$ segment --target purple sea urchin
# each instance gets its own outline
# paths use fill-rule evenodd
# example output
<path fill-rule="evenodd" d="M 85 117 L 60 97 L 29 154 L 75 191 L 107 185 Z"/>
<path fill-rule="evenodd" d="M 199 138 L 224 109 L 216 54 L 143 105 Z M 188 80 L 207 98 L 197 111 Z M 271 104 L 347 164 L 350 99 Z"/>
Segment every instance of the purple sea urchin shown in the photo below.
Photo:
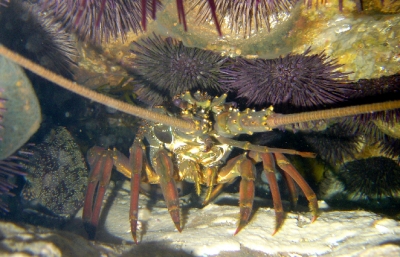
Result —
<path fill-rule="evenodd" d="M 398 97 L 400 92 L 400 73 L 399 73 L 388 76 L 383 76 L 379 78 L 369 79 L 361 79 L 356 82 L 352 83 L 352 87 L 354 88 L 354 92 L 351 96 L 353 99 L 361 104 L 367 102 L 372 99 L 376 100 L 376 97 L 379 97 L 379 100 L 383 100 L 394 99 Z"/>
<path fill-rule="evenodd" d="M 387 215 L 398 215 L 400 195 L 399 164 L 396 160 L 384 157 L 368 157 L 370 158 L 350 161 L 341 165 L 338 171 L 334 172 L 328 169 L 324 174 L 324 178 L 319 185 L 319 196 L 328 203 L 330 207 L 342 209 L 357 209 L 361 208 L 369 210 L 378 211 Z"/>
<path fill-rule="evenodd" d="M 183 0 L 176 0 L 178 15 L 179 23 L 183 24 L 185 32 L 186 30 L 187 32 L 186 15 L 184 8 Z M 207 0 L 209 9 L 208 9 L 210 12 L 212 17 L 215 22 L 216 26 L 216 28 L 220 36 L 222 36 L 222 33 L 218 22 L 216 21 L 218 20 L 216 14 L 216 8 L 214 0 Z M 156 17 L 156 5 L 158 1 L 156 0 L 141 0 L 142 4 L 142 6 L 146 5 L 146 3 L 151 2 L 153 7 L 152 10 L 152 18 L 155 19 Z M 144 29 L 145 31 L 146 29 L 146 16 L 147 12 L 146 8 L 142 8 L 142 25 Z"/>
<path fill-rule="evenodd" d="M 347 85 L 346 74 L 335 70 L 341 66 L 333 59 L 331 59 L 322 52 L 318 54 L 308 55 L 310 52 L 310 48 L 300 55 L 296 55 L 290 54 L 285 57 L 270 60 L 264 59 L 258 59 L 248 60 L 241 58 L 237 58 L 227 67 L 221 70 L 222 75 L 221 82 L 224 89 L 235 92 L 239 98 L 246 98 L 248 105 L 252 104 L 264 106 L 271 104 L 284 104 L 293 106 L 298 108 L 311 107 L 315 107 L 344 101 L 351 90 Z"/>
<path fill-rule="evenodd" d="M 354 117 L 350 118 L 346 118 L 342 119 L 341 124 L 344 130 L 351 134 L 356 134 L 363 135 L 365 139 L 367 144 L 372 145 L 376 145 L 381 148 L 381 152 L 393 158 L 400 155 L 400 141 L 397 136 L 396 138 L 386 134 L 385 133 L 399 118 L 395 111 L 388 111 L 389 114 L 387 115 L 382 114 L 381 117 L 372 117 L 372 115 L 358 115 Z M 392 119 L 388 122 L 383 122 L 381 118 Z M 378 127 L 377 124 L 381 124 Z"/>
<path fill-rule="evenodd" d="M 372 145 L 376 145 L 381 148 L 381 152 L 393 158 L 400 156 L 400 142 L 399 135 L 393 135 L 391 127 L 400 121 L 400 113 L 398 109 L 384 112 L 377 112 L 355 116 L 343 119 L 342 123 L 345 129 L 351 133 L 358 133 L 364 135 L 368 143 Z M 389 76 L 383 76 L 379 78 L 369 79 L 360 79 L 359 81 L 352 83 L 353 93 L 349 98 L 355 104 L 364 104 L 376 101 L 380 101 L 395 100 L 400 98 L 400 73 Z"/>
<path fill-rule="evenodd" d="M 400 144 L 398 136 L 392 136 L 388 128 L 397 124 L 400 120 L 400 114 L 399 109 L 382 112 L 377 112 L 350 117 L 342 119 L 342 124 L 345 130 L 349 131 L 351 133 L 356 133 L 363 134 L 367 139 L 369 144 L 377 144 L 382 148 L 382 152 L 387 154 L 392 157 L 398 156 L 400 153 Z M 352 94 L 348 98 L 355 104 L 365 104 L 377 101 L 395 100 L 399 98 L 400 86 L 400 74 L 396 74 L 389 76 L 383 76 L 379 78 L 369 79 L 362 79 L 349 85 L 354 89 Z"/>
<path fill-rule="evenodd" d="M 400 155 L 400 142 L 399 135 L 392 136 L 391 132 L 390 134 L 385 134 L 393 130 L 393 126 L 397 123 L 399 119 L 398 115 L 398 111 L 388 111 L 387 114 L 384 111 L 379 117 L 372 117 L 372 115 L 358 115 L 354 117 L 350 118 L 344 118 L 341 123 L 343 127 L 343 129 L 347 131 L 351 134 L 356 133 L 364 136 L 366 140 L 369 145 L 376 145 L 380 148 L 382 153 L 393 158 Z M 386 122 L 381 119 L 390 119 Z"/>
<path fill-rule="evenodd" d="M 344 183 L 347 191 L 354 194 L 359 197 L 379 198 L 388 197 L 393 197 L 396 193 L 400 192 L 400 168 L 398 163 L 390 159 L 382 157 L 371 157 L 371 158 L 352 161 L 342 165 L 339 172 L 340 176 Z"/>
<path fill-rule="evenodd" d="M 269 30 L 272 23 L 280 20 L 279 14 L 284 13 L 289 13 L 291 8 L 301 0 L 220 0 L 215 0 L 215 8 L 213 9 L 206 5 L 206 0 L 196 0 L 192 5 L 192 9 L 199 7 L 197 19 L 202 22 L 208 21 L 212 18 L 218 27 L 226 19 L 229 28 L 236 33 L 242 31 L 246 35 L 250 35 L 253 30 L 258 31 L 258 29 L 264 26 Z M 303 1 L 310 9 L 314 4 L 317 8 L 320 1 L 323 4 L 329 1 L 326 0 L 305 0 Z M 362 0 L 354 0 L 358 11 L 363 11 L 363 5 Z M 338 0 L 339 6 L 339 10 L 343 11 L 343 0 Z M 216 22 L 218 16 L 220 21 Z M 382 4 L 385 0 L 381 0 Z M 221 35 L 220 30 L 218 31 Z"/>
<path fill-rule="evenodd" d="M 20 157 L 16 156 L 10 156 L 4 160 L 0 160 L 0 211 L 7 212 L 9 211 L 7 204 L 3 203 L 1 199 L 7 196 L 14 196 L 14 194 L 10 192 L 12 190 L 16 188 L 16 185 L 15 185 L 11 182 L 12 178 L 18 175 L 23 176 L 27 175 L 26 174 L 22 166 L 23 165 L 18 164 L 19 161 L 24 160 Z"/>
<path fill-rule="evenodd" d="M 347 157 L 355 158 L 353 157 L 358 151 L 358 145 L 360 142 L 360 135 L 355 134 L 343 128 L 339 123 L 335 123 L 337 124 L 332 125 L 325 130 L 320 132 L 313 132 L 304 134 L 304 138 L 307 144 L 311 147 L 311 151 L 316 152 L 323 159 L 333 164 L 336 163 L 341 163 Z"/>
<path fill-rule="evenodd" d="M 186 91 L 207 90 L 207 92 L 220 91 L 219 72 L 221 65 L 225 62 L 226 58 L 222 57 L 218 54 L 211 51 L 188 47 L 184 46 L 182 42 L 169 38 L 164 39 L 155 35 L 154 36 L 143 40 L 139 42 L 134 42 L 132 46 L 132 51 L 136 56 L 132 61 L 134 70 L 140 75 L 136 78 L 139 82 L 136 88 L 136 92 L 141 100 L 154 104 L 159 104 L 164 100 L 171 99 L 175 96 Z"/>
<path fill-rule="evenodd" d="M 379 78 L 369 79 L 361 79 L 357 82 L 351 83 L 351 87 L 354 89 L 353 94 L 350 95 L 350 98 L 354 104 L 362 104 L 369 103 L 375 101 L 380 101 L 395 100 L 399 98 L 400 88 L 400 73 L 389 76 L 383 76 Z M 399 110 L 393 110 L 393 111 L 370 113 L 372 114 L 366 114 L 354 117 L 354 119 L 357 119 L 361 121 L 365 121 L 373 119 L 380 119 L 386 122 L 396 122 L 399 120 L 400 116 Z"/>
<path fill-rule="evenodd" d="M 130 30 L 137 34 L 141 29 L 141 5 L 140 0 L 124 1 L 126 0 L 105 0 L 101 1 L 93 0 L 83 0 L 79 1 L 63 0 L 43 0 L 39 2 L 43 11 L 46 11 L 46 15 L 61 23 L 67 31 L 75 32 L 81 40 L 99 44 L 103 41 L 109 41 L 111 38 L 116 39 L 120 37 L 124 40 L 127 34 Z M 146 5 L 146 9 L 152 14 L 152 6 L 150 2 Z"/>
<path fill-rule="evenodd" d="M 216 12 L 219 18 L 218 24 L 221 24 L 226 19 L 228 26 L 233 32 L 238 33 L 242 30 L 245 35 L 250 35 L 253 30 L 258 31 L 259 28 L 265 27 L 269 30 L 272 23 L 279 20 L 278 13 L 289 13 L 290 9 L 296 4 L 298 0 L 253 0 L 239 1 L 215 0 Z M 212 16 L 212 11 L 206 4 L 206 0 L 197 0 L 192 7 L 199 6 L 199 10 L 197 15 L 197 19 L 202 22 L 209 20 Z"/>
<path fill-rule="evenodd" d="M 400 162 L 400 140 L 397 138 L 395 138 L 385 135 L 384 139 L 379 142 L 379 146 L 381 147 L 381 152 L 391 157 L 397 157 L 399 160 Z"/>
<path fill-rule="evenodd" d="M 71 66 L 74 66 L 78 55 L 75 47 L 75 43 L 72 39 L 70 35 L 60 28 L 60 24 L 54 23 L 49 19 L 44 17 L 40 12 L 37 6 L 24 1 L 14 0 L 9 3 L 7 7 L 0 6 L 0 23 L 5 25 L 0 27 L 0 43 L 14 50 L 31 59 L 35 60 L 41 65 L 51 70 L 64 75 L 70 75 Z"/>

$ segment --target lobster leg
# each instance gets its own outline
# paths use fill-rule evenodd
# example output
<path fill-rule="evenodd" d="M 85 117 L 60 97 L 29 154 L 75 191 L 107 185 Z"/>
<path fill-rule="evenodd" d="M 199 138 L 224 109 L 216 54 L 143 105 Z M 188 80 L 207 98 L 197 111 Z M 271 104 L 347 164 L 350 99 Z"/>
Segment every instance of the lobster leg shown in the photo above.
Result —
<path fill-rule="evenodd" d="M 206 194 L 204 200 L 202 204 L 205 205 L 209 203 L 209 201 L 213 199 L 215 195 L 213 195 L 214 191 L 214 186 L 216 182 L 216 177 L 218 173 L 218 171 L 217 167 L 207 167 L 204 172 L 205 175 L 206 173 L 206 183 L 207 189 Z M 216 186 L 217 194 L 219 194 L 219 193 L 225 184 L 220 184 Z M 221 187 L 221 189 L 217 188 L 220 187 Z"/>
<path fill-rule="evenodd" d="M 287 159 L 283 154 L 279 153 L 274 153 L 275 156 L 277 161 L 278 166 L 294 180 L 299 186 L 304 193 L 308 201 L 310 202 L 309 207 L 313 214 L 313 217 L 312 222 L 313 222 L 317 219 L 318 205 L 316 194 L 314 192 L 308 184 L 301 175 L 295 168 Z"/>
<path fill-rule="evenodd" d="M 241 176 L 240 189 L 239 193 L 240 195 L 239 201 L 240 211 L 240 221 L 237 229 L 234 234 L 235 235 L 246 225 L 250 217 L 252 210 L 255 192 L 255 187 L 254 183 L 255 179 L 255 167 L 250 159 L 245 158 L 240 164 L 239 168 Z"/>
<path fill-rule="evenodd" d="M 89 238 L 94 239 L 96 230 L 99 220 L 100 211 L 102 204 L 106 188 L 109 183 L 111 175 L 113 164 L 112 151 L 108 150 L 98 147 L 94 147 L 89 150 L 88 155 L 88 160 L 91 169 L 89 178 L 89 182 L 88 187 L 85 198 L 83 212 L 83 219 L 85 228 L 88 234 Z"/>
<path fill-rule="evenodd" d="M 282 172 L 281 170 L 281 173 L 286 183 L 290 194 L 290 198 L 291 208 L 293 210 L 296 208 L 298 199 L 298 192 L 295 183 L 293 179 L 287 172 Z"/>
<path fill-rule="evenodd" d="M 155 171 L 159 177 L 159 181 L 167 207 L 170 213 L 172 219 L 178 231 L 181 232 L 180 219 L 180 215 L 179 198 L 177 189 L 173 175 L 174 175 L 174 167 L 171 159 L 169 156 L 167 150 L 161 149 L 156 153 L 153 161 L 155 165 Z"/>
<path fill-rule="evenodd" d="M 234 170 L 236 163 L 244 157 L 240 155 L 229 160 L 226 164 L 220 171 L 217 176 L 217 184 L 213 190 L 210 186 L 206 194 L 205 200 L 203 201 L 202 205 L 206 205 L 211 201 L 217 197 L 226 186 L 232 184 L 240 174 L 235 168 Z"/>
<path fill-rule="evenodd" d="M 275 174 L 276 169 L 275 162 L 273 158 L 272 154 L 269 154 L 265 153 L 260 156 L 262 160 L 263 164 L 263 171 L 265 174 L 268 180 L 272 196 L 273 203 L 275 212 L 276 223 L 275 224 L 275 230 L 272 235 L 274 235 L 279 229 L 282 225 L 284 216 L 282 203 L 278 185 Z"/>
<path fill-rule="evenodd" d="M 225 167 L 223 167 L 218 175 L 217 182 L 220 183 L 229 183 L 235 179 L 236 177 L 241 176 L 240 189 L 239 196 L 240 216 L 240 220 L 237 229 L 234 234 L 236 235 L 247 223 L 250 217 L 253 205 L 255 191 L 255 187 L 254 183 L 255 179 L 255 168 L 253 162 L 244 155 L 240 155 L 228 161 Z"/>
<path fill-rule="evenodd" d="M 139 194 L 141 187 L 141 173 L 143 169 L 147 163 L 144 163 L 144 153 L 140 141 L 135 141 L 130 149 L 130 156 L 128 160 L 123 154 L 116 150 L 114 150 L 114 164 L 119 172 L 131 179 L 131 197 L 129 217 L 131 228 L 131 234 L 136 244 L 137 242 L 137 230 L 138 214 L 139 198 Z M 146 170 L 146 174 L 149 176 L 149 181 L 154 182 L 154 179 L 158 181 L 158 177 L 150 170 Z"/>
<path fill-rule="evenodd" d="M 143 166 L 143 151 L 140 145 L 135 142 L 130 149 L 130 157 L 129 159 L 130 167 L 132 167 L 131 180 L 131 197 L 129 217 L 131 226 L 131 233 L 134 240 L 137 245 L 137 236 L 136 236 L 138 216 L 138 211 L 139 193 L 141 178 L 141 173 Z"/>

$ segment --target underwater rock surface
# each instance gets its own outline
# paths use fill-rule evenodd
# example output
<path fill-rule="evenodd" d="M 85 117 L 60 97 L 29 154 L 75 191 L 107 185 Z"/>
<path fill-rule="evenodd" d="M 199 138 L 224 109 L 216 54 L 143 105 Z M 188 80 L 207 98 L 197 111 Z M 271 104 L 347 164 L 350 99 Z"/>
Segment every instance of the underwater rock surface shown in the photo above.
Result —
<path fill-rule="evenodd" d="M 82 224 L 78 219 L 68 226 L 68 231 L 81 232 L 83 237 L 64 231 L 50 230 L 39 227 L 0 222 L 0 255 L 5 256 L 14 256 L 18 254 L 54 256 L 215 256 L 400 256 L 400 247 L 396 244 L 400 239 L 400 223 L 367 211 L 337 211 L 321 210 L 321 215 L 314 223 L 310 224 L 311 213 L 306 212 L 296 213 L 288 212 L 281 230 L 272 237 L 275 224 L 274 210 L 268 207 L 259 207 L 250 223 L 237 235 L 233 237 L 238 219 L 239 207 L 233 204 L 237 204 L 237 198 L 227 194 L 222 194 L 217 202 L 222 199 L 229 200 L 233 205 L 225 205 L 210 204 L 202 209 L 192 208 L 182 210 L 184 227 L 181 234 L 176 230 L 167 209 L 163 207 L 153 206 L 151 211 L 146 207 L 149 203 L 149 199 L 141 194 L 139 216 L 141 227 L 141 235 L 139 245 L 134 244 L 129 229 L 129 192 L 120 189 L 114 197 L 108 189 L 107 195 L 113 196 L 113 203 L 106 203 L 105 225 L 101 219 L 96 241 L 90 242 L 85 239 Z M 127 181 L 122 187 L 130 186 Z M 273 206 L 266 199 L 267 205 Z"/>
<path fill-rule="evenodd" d="M 79 148 L 66 128 L 62 127 L 58 127 L 45 136 L 43 142 L 34 146 L 31 150 L 33 153 L 28 162 L 24 165 L 28 174 L 26 177 L 27 182 L 22 192 L 23 199 L 26 203 L 27 208 L 35 209 L 44 207 L 51 214 L 67 219 L 74 215 L 82 205 L 87 184 L 88 173 L 84 159 Z"/>
<path fill-rule="evenodd" d="M 173 256 L 177 254 L 184 256 L 257 256 L 324 256 L 362 256 L 373 253 L 377 256 L 395 256 L 400 254 L 400 247 L 395 244 L 400 238 L 400 226 L 399 222 L 373 213 L 359 210 L 349 211 L 333 211 L 322 209 L 319 218 L 310 225 L 311 215 L 305 206 L 300 213 L 287 212 L 282 228 L 272 237 L 275 226 L 275 214 L 270 201 L 256 199 L 257 204 L 264 206 L 254 210 L 254 215 L 249 224 L 237 235 L 233 236 L 237 226 L 239 211 L 237 196 L 224 193 L 215 202 L 225 204 L 219 205 L 214 203 L 208 205 L 202 209 L 194 208 L 182 208 L 182 214 L 183 230 L 180 234 L 175 228 L 167 209 L 154 204 L 150 207 L 149 198 L 140 194 L 139 209 L 140 228 L 139 233 L 139 244 L 135 245 L 131 237 L 129 219 L 129 201 L 130 193 L 126 190 L 119 190 L 116 194 L 108 189 L 107 194 L 112 199 L 112 203 L 105 201 L 106 211 L 103 215 L 97 232 L 96 241 L 105 242 L 119 242 L 118 246 L 123 246 L 124 252 L 141 256 L 152 256 L 163 253 L 167 256 Z M 69 226 L 69 230 L 80 231 L 79 227 Z M 125 182 L 121 188 L 129 188 L 130 182 Z"/>
<path fill-rule="evenodd" d="M 64 232 L 56 231 L 50 231 L 50 230 L 27 225 L 17 225 L 10 222 L 6 222 L 0 221 L 0 232 L 2 236 L 0 244 L 0 255 L 3 256 L 69 256 L 73 257 L 78 256 L 99 256 L 100 254 L 99 250 L 95 249 L 90 242 L 86 241 L 82 238 L 73 234 L 63 231 Z"/>
<path fill-rule="evenodd" d="M 237 198 L 230 198 L 232 205 L 219 205 L 211 204 L 202 209 L 183 209 L 183 232 L 179 233 L 175 230 L 167 209 L 158 207 L 148 208 L 148 198 L 141 196 L 140 219 L 143 231 L 139 246 L 133 245 L 129 229 L 129 192 L 121 191 L 102 215 L 107 221 L 101 222 L 97 239 L 106 242 L 120 241 L 112 247 L 125 247 L 126 255 L 135 253 L 140 256 L 159 254 L 165 256 L 187 255 L 192 256 L 234 255 L 238 256 L 257 255 L 290 256 L 302 255 L 337 256 L 342 255 L 363 256 L 367 255 L 376 256 L 395 256 L 400 254 L 400 250 L 397 244 L 400 239 L 398 222 L 369 212 L 359 211 L 348 211 L 322 212 L 316 223 L 310 224 L 310 213 L 299 214 L 287 213 L 283 228 L 274 236 L 270 236 L 274 229 L 275 219 L 274 211 L 267 207 L 258 208 L 251 222 L 237 236 L 233 236 L 237 224 L 239 210 Z M 355 77 L 370 77 L 372 73 L 384 74 L 398 71 L 398 38 L 395 32 L 400 23 L 398 18 L 380 18 L 379 32 L 379 41 L 370 39 L 377 36 L 372 21 L 358 19 L 357 21 L 349 20 L 339 13 L 330 30 L 331 34 L 343 35 L 342 40 L 355 48 L 359 47 L 363 49 L 354 54 L 338 53 L 343 56 L 340 63 L 357 63 L 350 67 L 357 73 Z M 91 244 L 77 236 L 61 236 L 60 232 L 44 230 L 31 227 L 24 229 L 17 228 L 12 232 L 6 232 L 16 225 L 0 229 L 3 236 L 0 248 L 5 253 L 26 253 L 39 255 L 72 256 L 83 255 L 92 256 L 92 251 L 86 250 Z M 328 54 L 343 46 L 335 40 L 329 41 L 326 33 L 317 38 L 313 32 L 310 38 L 314 38 L 323 44 L 314 46 L 304 38 L 296 48 L 302 51 L 311 44 L 317 53 L 324 45 L 334 45 L 326 50 Z M 50 187 L 55 187 L 58 177 L 51 172 L 47 175 L 39 175 L 31 180 L 36 184 L 35 188 L 42 188 L 49 194 Z M 238 54 L 247 54 L 245 49 L 240 50 L 223 42 L 229 49 Z M 378 47 L 384 48 L 386 54 L 372 55 Z M 54 212 L 59 211 L 61 206 L 51 205 L 47 207 Z M 362 30 L 363 37 L 354 36 L 353 31 Z M 33 192 L 26 195 L 31 195 L 34 202 L 40 198 Z M 61 192 L 72 190 L 71 185 L 65 185 Z M 54 200 L 48 197 L 43 202 L 53 204 Z M 382 65 L 389 58 L 391 66 Z M 56 190 L 52 198 L 61 194 Z M 100 252 L 94 251 L 93 256 L 98 256 Z M 267 49 L 264 42 L 258 44 Z M 386 37 L 386 30 L 391 33 Z M 77 206 L 72 200 L 72 206 Z M 364 47 L 363 41 L 368 42 Z M 65 243 L 69 247 L 62 247 Z M 37 248 L 33 245 L 37 242 Z"/>
<path fill-rule="evenodd" d="M 6 158 L 13 153 L 25 143 L 38 129 L 41 121 L 41 116 L 39 103 L 31 84 L 20 66 L 0 56 L 0 139 L 0 160 Z"/>

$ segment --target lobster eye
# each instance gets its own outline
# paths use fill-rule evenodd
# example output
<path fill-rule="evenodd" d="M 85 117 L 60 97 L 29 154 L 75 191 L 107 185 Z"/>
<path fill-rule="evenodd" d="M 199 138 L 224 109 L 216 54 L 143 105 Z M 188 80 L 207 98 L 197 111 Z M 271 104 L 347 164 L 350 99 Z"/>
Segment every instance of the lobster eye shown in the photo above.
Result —
<path fill-rule="evenodd" d="M 171 131 L 169 126 L 163 125 L 156 125 L 158 126 L 154 126 L 154 133 L 155 135 L 158 139 L 159 140 L 164 143 L 169 144 L 172 142 L 172 136 Z"/>
<path fill-rule="evenodd" d="M 177 107 L 181 109 L 187 109 L 188 107 L 188 102 L 184 101 L 183 100 L 179 98 L 175 98 L 173 101 L 173 104 Z"/>

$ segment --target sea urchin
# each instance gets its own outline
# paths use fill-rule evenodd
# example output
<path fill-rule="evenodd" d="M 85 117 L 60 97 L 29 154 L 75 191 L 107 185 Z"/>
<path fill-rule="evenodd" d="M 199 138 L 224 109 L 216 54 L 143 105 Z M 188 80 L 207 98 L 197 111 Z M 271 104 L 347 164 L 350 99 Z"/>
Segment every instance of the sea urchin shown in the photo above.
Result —
<path fill-rule="evenodd" d="M 194 9 L 198 7 L 198 12 L 197 17 L 198 21 L 203 22 L 213 19 L 216 24 L 218 31 L 221 34 L 219 27 L 225 19 L 227 25 L 233 32 L 238 33 L 242 30 L 245 35 L 251 35 L 253 31 L 258 31 L 258 29 L 264 26 L 269 30 L 273 23 L 281 20 L 281 14 L 285 13 L 288 14 L 291 10 L 300 0 L 215 0 L 215 4 L 212 0 L 195 0 L 190 9 Z M 310 8 L 314 5 L 318 8 L 319 2 L 323 4 L 329 1 L 326 0 L 306 0 L 302 1 Z M 362 11 L 363 7 L 362 0 L 354 0 L 358 11 Z M 338 0 L 339 10 L 343 10 L 343 0 Z M 210 2 L 208 6 L 206 5 L 206 1 Z M 215 22 L 217 19 L 217 15 L 219 18 L 218 22 Z M 176 2 L 180 2 L 183 0 L 179 0 Z M 381 0 L 382 4 L 385 0 Z M 211 7 L 214 3 L 214 8 Z M 179 4 L 178 6 L 178 13 L 179 11 Z"/>
<path fill-rule="evenodd" d="M 370 157 L 372 158 L 357 160 L 346 163 L 341 166 L 339 173 L 346 186 L 347 191 L 360 197 L 365 196 L 373 199 L 387 197 L 394 197 L 396 193 L 400 192 L 400 168 L 398 163 L 390 159 L 382 157 Z"/>
<path fill-rule="evenodd" d="M 269 31 L 272 23 L 279 20 L 279 13 L 289 13 L 290 9 L 296 4 L 298 0 L 255 0 L 237 1 L 215 0 L 216 12 L 220 20 L 219 21 L 220 25 L 225 19 L 228 27 L 233 32 L 238 33 L 242 30 L 245 35 L 250 35 L 253 30 L 258 31 L 259 28 L 266 27 Z M 206 0 L 197 0 L 192 7 L 199 6 L 199 9 L 197 19 L 202 22 L 209 20 L 212 16 L 212 11 L 206 4 Z"/>
<path fill-rule="evenodd" d="M 314 107 L 343 101 L 346 97 L 351 89 L 347 86 L 345 77 L 346 73 L 342 73 L 335 70 L 341 66 L 333 59 L 331 59 L 322 52 L 318 54 L 308 55 L 311 52 L 309 47 L 303 54 L 289 55 L 275 59 L 256 59 L 248 60 L 241 58 L 237 58 L 228 66 L 221 70 L 222 76 L 221 81 L 224 89 L 231 91 L 236 92 L 238 97 L 247 99 L 247 104 L 263 105 L 272 104 L 285 104 L 299 108 L 303 107 Z"/>
<path fill-rule="evenodd" d="M 169 38 L 164 39 L 155 35 L 154 36 L 132 44 L 132 52 L 137 56 L 132 60 L 134 70 L 139 74 L 138 78 L 139 84 L 136 88 L 136 92 L 141 100 L 153 104 L 159 104 L 164 100 L 170 100 L 175 96 L 186 91 L 204 90 L 220 92 L 219 75 L 220 68 L 226 59 L 218 54 L 211 51 L 188 47 L 184 46 L 182 42 Z"/>
<path fill-rule="evenodd" d="M 41 65 L 57 73 L 67 76 L 71 75 L 71 68 L 75 66 L 78 54 L 75 46 L 75 42 L 70 35 L 60 28 L 60 23 L 55 22 L 50 18 L 41 13 L 37 5 L 29 3 L 29 1 L 15 0 L 9 3 L 6 8 L 0 5 L 0 22 L 3 26 L 0 27 L 0 43 L 39 63 Z"/>
<path fill-rule="evenodd" d="M 375 112 L 344 118 L 342 120 L 342 127 L 347 131 L 352 134 L 356 133 L 363 134 L 370 144 L 376 144 L 381 148 L 381 152 L 389 156 L 394 157 L 399 156 L 400 152 L 400 142 L 398 129 L 395 128 L 400 120 L 400 110 L 396 109 L 392 110 L 379 112 Z M 374 102 L 380 102 L 399 99 L 400 87 L 400 73 L 399 73 L 388 76 L 383 76 L 379 78 L 367 79 L 360 79 L 359 81 L 351 83 L 350 85 L 353 89 L 353 94 L 349 95 L 349 100 L 354 104 L 366 104 Z"/>
<path fill-rule="evenodd" d="M 186 14 L 184 9 L 184 5 L 183 0 L 176 0 L 176 2 L 178 14 L 179 23 L 183 24 L 185 32 L 186 30 L 187 32 Z M 214 21 L 215 21 L 216 27 L 217 30 L 220 36 L 222 36 L 222 33 L 218 22 L 216 22 L 218 20 L 216 14 L 216 6 L 214 0 L 206 0 L 208 3 L 209 10 Z M 142 4 L 144 7 L 147 3 L 151 2 L 153 7 L 152 10 L 152 18 L 155 19 L 156 17 L 156 5 L 158 1 L 159 0 L 141 0 Z M 146 16 L 147 12 L 146 8 L 142 8 L 142 25 L 144 29 L 145 31 L 146 29 Z"/>
<path fill-rule="evenodd" d="M 307 144 L 311 147 L 312 151 L 317 153 L 323 159 L 333 164 L 337 163 L 341 163 L 347 157 L 354 158 L 355 154 L 359 151 L 358 146 L 360 142 L 360 135 L 352 132 L 343 128 L 339 122 L 330 126 L 323 131 L 304 133 L 304 138 Z"/>
<path fill-rule="evenodd" d="M 46 12 L 46 17 L 51 17 L 56 21 L 60 22 L 67 31 L 74 32 L 78 35 L 81 40 L 90 42 L 100 44 L 103 40 L 107 42 L 111 38 L 116 39 L 120 37 L 124 39 L 129 31 L 136 33 L 141 32 L 141 14 L 142 6 L 140 0 L 133 0 L 129 1 L 123 0 L 82 0 L 78 1 L 72 0 L 43 0 L 39 2 L 42 10 Z M 148 13 L 152 13 L 152 8 L 156 8 L 149 2 L 145 5 Z M 161 6 L 157 0 L 159 7 Z"/>
<path fill-rule="evenodd" d="M 0 160 L 0 212 L 8 212 L 9 210 L 7 204 L 2 201 L 2 199 L 6 196 L 14 196 L 14 194 L 10 191 L 18 187 L 9 181 L 14 177 L 18 175 L 22 176 L 26 175 L 22 166 L 18 162 L 24 159 L 20 158 L 22 157 L 14 156 L 10 156 L 4 160 Z"/>

